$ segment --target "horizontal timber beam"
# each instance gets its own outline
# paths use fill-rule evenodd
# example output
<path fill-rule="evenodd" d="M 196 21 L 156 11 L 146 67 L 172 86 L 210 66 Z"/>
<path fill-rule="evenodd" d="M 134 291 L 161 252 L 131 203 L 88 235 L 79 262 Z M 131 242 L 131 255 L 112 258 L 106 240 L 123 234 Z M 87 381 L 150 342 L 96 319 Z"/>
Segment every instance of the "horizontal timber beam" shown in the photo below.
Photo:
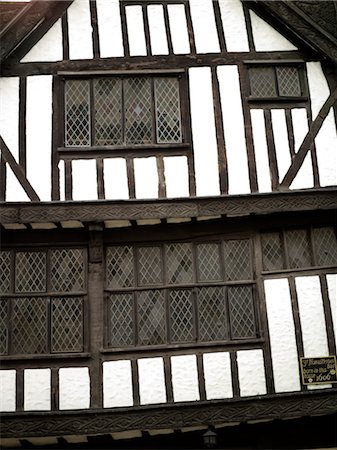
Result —
<path fill-rule="evenodd" d="M 186 427 L 211 424 L 216 425 L 253 420 L 297 418 L 306 416 L 332 414 L 337 410 L 337 389 L 329 389 L 327 390 L 280 394 L 235 400 L 218 400 L 210 402 L 205 401 L 165 405 L 149 406 L 141 406 L 130 408 L 118 408 L 114 410 L 96 410 L 61 412 L 43 412 L 3 413 L 1 423 L 1 438 L 35 437 L 44 436 L 89 435 L 100 434 L 131 430 L 176 429 Z"/>
<path fill-rule="evenodd" d="M 24 203 L 0 203 L 0 224 L 19 224 L 49 222 L 57 222 L 73 220 L 84 222 L 101 222 L 109 220 L 129 220 L 152 219 L 183 218 L 225 216 L 239 216 L 273 214 L 283 212 L 293 212 L 337 209 L 337 188 L 322 188 L 297 191 L 281 192 L 266 194 L 228 195 L 212 197 L 173 199 L 133 200 L 113 201 L 102 200 L 94 201 L 34 202 Z"/>

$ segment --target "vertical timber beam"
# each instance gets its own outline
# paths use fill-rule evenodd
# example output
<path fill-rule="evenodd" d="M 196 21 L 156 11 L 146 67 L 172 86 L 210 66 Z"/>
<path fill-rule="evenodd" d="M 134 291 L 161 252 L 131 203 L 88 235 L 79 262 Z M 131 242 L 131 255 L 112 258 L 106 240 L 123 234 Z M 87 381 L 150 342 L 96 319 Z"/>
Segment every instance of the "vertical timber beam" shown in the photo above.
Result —
<path fill-rule="evenodd" d="M 104 278 L 103 265 L 103 224 L 91 224 L 89 227 L 89 249 L 88 272 L 88 300 L 89 328 L 90 340 L 89 347 L 91 355 L 91 360 L 89 368 L 90 378 L 90 407 L 98 409 L 103 407 L 102 372 L 102 367 L 100 357 L 100 350 L 103 346 L 103 329 L 102 325 L 104 320 L 103 301 L 104 292 L 103 289 Z"/>

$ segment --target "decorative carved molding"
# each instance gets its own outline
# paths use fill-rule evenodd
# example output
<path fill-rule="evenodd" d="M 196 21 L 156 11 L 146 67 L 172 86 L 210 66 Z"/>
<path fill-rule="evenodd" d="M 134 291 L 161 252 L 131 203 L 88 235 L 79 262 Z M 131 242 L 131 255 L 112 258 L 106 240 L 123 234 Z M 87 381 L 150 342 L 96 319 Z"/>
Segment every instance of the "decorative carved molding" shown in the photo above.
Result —
<path fill-rule="evenodd" d="M 268 214 L 282 212 L 288 212 L 337 209 L 337 188 L 282 192 L 267 194 L 257 194 L 234 196 L 225 196 L 205 198 L 172 199 L 145 200 L 80 202 L 65 202 L 15 203 L 0 203 L 0 224 L 19 223 L 60 222 L 60 221 L 75 220 L 85 222 L 90 222 L 110 220 L 128 220 L 151 219 L 229 215 L 236 216 L 254 214 Z"/>
<path fill-rule="evenodd" d="M 178 429 L 182 427 L 210 424 L 219 424 L 252 420 L 291 418 L 313 415 L 322 415 L 336 412 L 337 405 L 337 389 L 331 389 L 319 392 L 310 391 L 283 395 L 279 394 L 267 397 L 260 397 L 236 400 L 227 400 L 186 404 L 147 406 L 132 408 L 119 408 L 115 410 L 98 410 L 84 411 L 35 413 L 29 412 L 15 414 L 11 413 L 3 414 L 1 422 L 1 438 L 11 438 L 49 436 L 61 436 L 81 434 L 88 435 L 109 433 L 130 430 L 145 430 L 169 428 Z"/>

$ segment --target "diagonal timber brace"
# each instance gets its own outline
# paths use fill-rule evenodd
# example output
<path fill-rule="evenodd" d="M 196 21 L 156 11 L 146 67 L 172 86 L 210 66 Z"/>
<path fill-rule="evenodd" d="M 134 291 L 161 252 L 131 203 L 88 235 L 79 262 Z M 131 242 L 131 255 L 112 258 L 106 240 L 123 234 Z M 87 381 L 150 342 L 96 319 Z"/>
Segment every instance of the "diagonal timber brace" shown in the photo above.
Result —
<path fill-rule="evenodd" d="M 8 163 L 19 182 L 31 201 L 40 201 L 40 199 L 36 192 L 31 185 L 27 179 L 25 174 L 22 168 L 16 161 L 8 147 L 2 137 L 0 135 L 0 147 L 2 154 L 3 159 Z"/>

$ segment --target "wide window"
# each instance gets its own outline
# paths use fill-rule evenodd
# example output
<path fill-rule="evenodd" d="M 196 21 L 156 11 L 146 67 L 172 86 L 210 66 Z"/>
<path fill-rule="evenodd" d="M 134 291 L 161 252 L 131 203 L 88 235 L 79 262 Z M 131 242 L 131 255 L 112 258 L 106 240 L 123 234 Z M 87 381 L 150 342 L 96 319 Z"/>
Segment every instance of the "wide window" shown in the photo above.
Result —
<path fill-rule="evenodd" d="M 181 73 L 180 75 L 124 76 L 110 76 L 87 78 L 73 78 L 65 79 L 64 86 L 64 147 L 121 146 L 129 147 L 138 146 L 164 146 L 170 144 L 180 144 L 184 142 L 184 136 L 181 117 L 182 106 L 181 91 Z"/>
<path fill-rule="evenodd" d="M 84 348 L 83 332 L 86 285 L 86 253 L 84 249 L 78 248 L 62 248 L 49 250 L 40 249 L 32 250 L 5 250 L 0 252 L 0 354 L 43 354 L 54 353 L 83 352 Z"/>
<path fill-rule="evenodd" d="M 109 246 L 106 252 L 106 315 L 107 325 L 106 348 L 120 348 L 199 343 L 230 342 L 237 340 L 251 340 L 259 337 L 256 309 L 256 293 L 252 257 L 252 246 L 249 239 L 237 239 L 233 240 L 194 243 L 186 242 L 133 246 L 129 245 Z"/>

